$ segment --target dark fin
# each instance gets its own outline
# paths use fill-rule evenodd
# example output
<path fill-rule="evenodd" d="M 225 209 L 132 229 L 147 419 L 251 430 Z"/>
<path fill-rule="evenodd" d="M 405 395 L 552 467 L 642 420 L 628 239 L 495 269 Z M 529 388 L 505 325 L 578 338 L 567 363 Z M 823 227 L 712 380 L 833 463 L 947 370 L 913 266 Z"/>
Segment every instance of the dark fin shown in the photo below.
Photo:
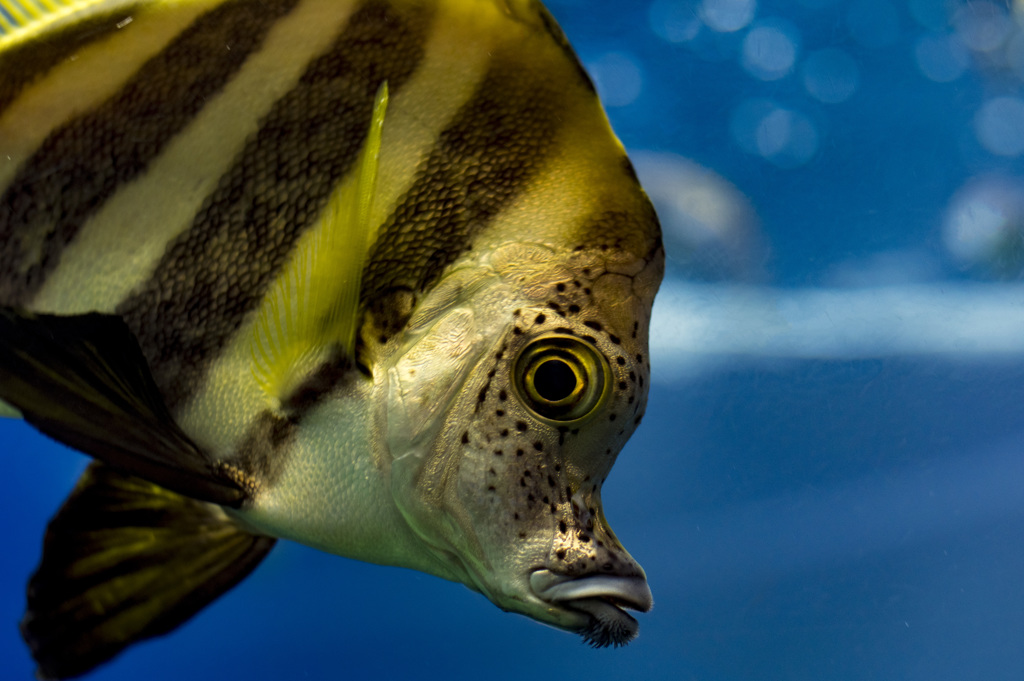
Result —
<path fill-rule="evenodd" d="M 130 474 L 141 476 L 177 493 L 218 504 L 238 506 L 247 498 L 244 491 L 212 464 L 212 460 L 176 425 L 166 408 L 135 337 L 119 316 L 93 313 L 73 316 L 38 315 L 0 306 L 0 399 L 19 409 L 25 420 L 43 433 Z"/>
<path fill-rule="evenodd" d="M 84 674 L 135 642 L 171 631 L 246 577 L 275 545 L 275 538 L 253 535 L 239 528 L 219 506 L 187 498 L 136 477 L 123 475 L 104 465 L 92 463 L 47 529 L 40 566 L 29 582 L 27 611 L 20 628 L 38 665 L 39 678 L 66 678 Z"/>

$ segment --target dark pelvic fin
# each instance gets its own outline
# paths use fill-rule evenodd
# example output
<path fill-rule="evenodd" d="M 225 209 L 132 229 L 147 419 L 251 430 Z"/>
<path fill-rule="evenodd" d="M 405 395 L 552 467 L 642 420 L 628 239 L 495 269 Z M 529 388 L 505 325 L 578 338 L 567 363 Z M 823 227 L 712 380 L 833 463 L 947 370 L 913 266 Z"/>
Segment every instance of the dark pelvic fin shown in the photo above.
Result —
<path fill-rule="evenodd" d="M 126 472 L 146 478 L 166 488 L 199 500 L 238 507 L 246 498 L 245 491 L 215 468 L 210 458 L 176 425 L 166 408 L 135 337 L 119 316 L 94 313 L 72 316 L 38 315 L 0 306 L 0 398 L 19 409 L 27 422 L 48 436 Z"/>
<path fill-rule="evenodd" d="M 253 535 L 239 528 L 219 506 L 187 498 L 136 477 L 123 475 L 104 465 L 92 463 L 47 529 L 40 566 L 29 582 L 27 611 L 20 628 L 38 665 L 39 678 L 66 678 L 84 674 L 135 642 L 169 632 L 238 583 L 252 571 L 275 544 L 275 538 Z"/>

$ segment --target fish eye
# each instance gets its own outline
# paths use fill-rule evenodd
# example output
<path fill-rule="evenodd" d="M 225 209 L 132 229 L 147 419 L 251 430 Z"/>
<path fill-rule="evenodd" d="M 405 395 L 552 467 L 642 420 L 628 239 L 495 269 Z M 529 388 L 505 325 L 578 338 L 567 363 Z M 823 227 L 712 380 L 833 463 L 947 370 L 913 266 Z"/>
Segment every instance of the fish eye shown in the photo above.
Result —
<path fill-rule="evenodd" d="M 547 335 L 531 341 L 520 353 L 514 365 L 514 384 L 518 395 L 530 410 L 542 419 L 562 423 L 581 420 L 594 413 L 607 394 L 610 370 L 604 357 L 592 344 L 571 336 L 561 335 Z"/>

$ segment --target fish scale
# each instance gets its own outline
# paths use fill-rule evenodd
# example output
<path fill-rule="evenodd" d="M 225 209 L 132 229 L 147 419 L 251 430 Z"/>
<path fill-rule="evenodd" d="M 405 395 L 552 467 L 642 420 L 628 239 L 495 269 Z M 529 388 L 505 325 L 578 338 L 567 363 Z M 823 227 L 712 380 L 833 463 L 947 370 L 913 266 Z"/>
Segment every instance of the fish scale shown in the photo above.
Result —
<path fill-rule="evenodd" d="M 465 584 L 502 607 L 580 634 L 593 645 L 622 645 L 636 635 L 637 622 L 626 610 L 648 610 L 652 601 L 643 570 L 615 538 L 601 508 L 600 488 L 647 406 L 647 328 L 664 261 L 658 221 L 572 47 L 545 9 L 532 0 L 218 0 L 72 1 L 27 11 L 20 0 L 0 0 L 0 373 L 0 413 L 13 412 L 44 433 L 96 459 L 51 524 L 21 629 L 44 677 L 82 675 L 133 643 L 179 626 L 255 568 L 279 538 L 351 558 L 412 568 Z"/>

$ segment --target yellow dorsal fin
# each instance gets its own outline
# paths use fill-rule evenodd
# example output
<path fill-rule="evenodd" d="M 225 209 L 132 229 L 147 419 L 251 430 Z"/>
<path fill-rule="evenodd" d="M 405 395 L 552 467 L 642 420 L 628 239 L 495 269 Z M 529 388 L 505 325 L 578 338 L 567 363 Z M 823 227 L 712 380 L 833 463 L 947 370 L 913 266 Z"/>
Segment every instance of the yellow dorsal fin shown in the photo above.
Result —
<path fill-rule="evenodd" d="M 317 225 L 302 238 L 292 258 L 263 301 L 252 331 L 250 346 L 254 378 L 276 409 L 303 376 L 339 351 L 352 360 L 355 356 L 362 274 L 368 254 L 376 238 L 378 221 L 373 214 L 373 200 L 376 188 L 383 123 L 388 102 L 388 87 L 385 81 L 377 92 L 366 142 L 352 170 L 331 196 Z"/>

